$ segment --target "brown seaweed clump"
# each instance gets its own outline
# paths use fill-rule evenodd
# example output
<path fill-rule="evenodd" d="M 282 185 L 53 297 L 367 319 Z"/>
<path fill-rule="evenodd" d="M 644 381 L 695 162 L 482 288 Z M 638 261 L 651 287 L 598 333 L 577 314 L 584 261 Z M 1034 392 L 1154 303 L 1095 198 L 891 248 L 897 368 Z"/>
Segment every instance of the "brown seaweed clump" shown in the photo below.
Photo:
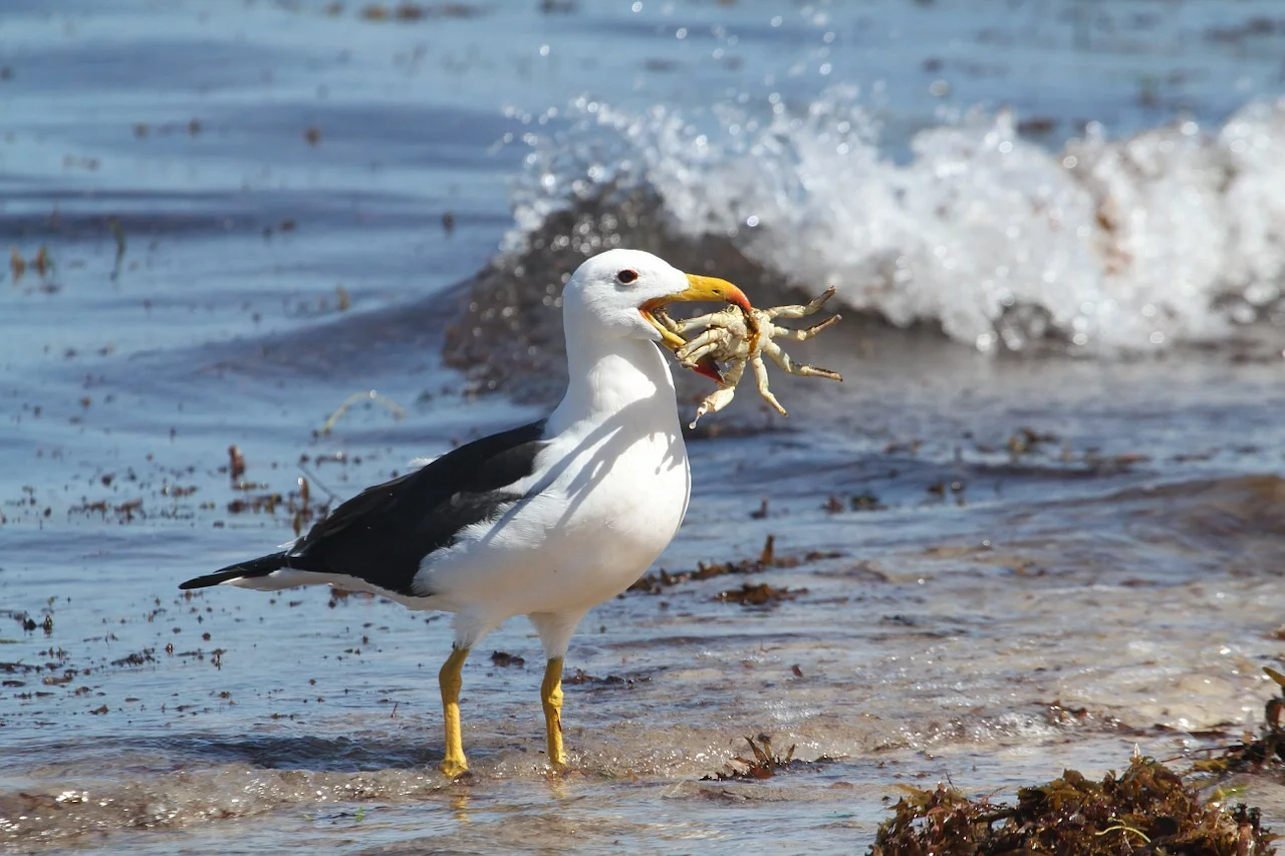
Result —
<path fill-rule="evenodd" d="M 794 758 L 795 745 L 791 745 L 784 753 L 777 752 L 772 748 L 770 735 L 760 734 L 756 737 L 745 737 L 752 753 L 752 758 L 737 756 L 721 771 L 702 777 L 701 781 L 759 780 L 771 778 L 779 771 L 807 767 L 831 761 L 829 757 L 823 756 L 813 763 Z M 733 766 L 738 763 L 741 767 Z"/>
<path fill-rule="evenodd" d="M 881 825 L 870 853 L 874 856 L 895 854 L 953 856 L 977 854 L 1073 853 L 1088 856 L 1126 854 L 1205 854 L 1212 856 L 1276 853 L 1270 844 L 1277 837 L 1261 824 L 1258 810 L 1239 806 L 1232 812 L 1206 800 L 1176 772 L 1154 759 L 1136 756 L 1122 775 L 1109 772 L 1099 783 L 1071 769 L 1047 784 L 1020 789 L 1016 806 L 970 799 L 954 788 L 940 785 L 934 790 L 910 788 L 894 808 L 894 816 Z"/>
<path fill-rule="evenodd" d="M 1279 685 L 1280 691 L 1278 695 L 1269 698 L 1265 706 L 1265 722 L 1257 735 L 1246 733 L 1238 744 L 1222 748 L 1220 755 L 1197 761 L 1193 766 L 1193 772 L 1214 774 L 1218 776 L 1234 773 L 1254 773 L 1285 772 L 1285 706 L 1285 675 L 1270 667 L 1264 667 L 1264 672 Z"/>

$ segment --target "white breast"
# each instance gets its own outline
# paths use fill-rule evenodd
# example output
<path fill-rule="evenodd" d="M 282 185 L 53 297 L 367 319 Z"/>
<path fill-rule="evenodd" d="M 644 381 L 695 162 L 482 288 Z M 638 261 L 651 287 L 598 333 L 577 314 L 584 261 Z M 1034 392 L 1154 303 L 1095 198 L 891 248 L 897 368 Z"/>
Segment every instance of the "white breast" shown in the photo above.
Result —
<path fill-rule="evenodd" d="M 536 459 L 536 476 L 514 486 L 527 497 L 508 508 L 498 520 L 478 524 L 462 533 L 457 545 L 429 556 L 416 579 L 416 587 L 432 595 L 434 608 L 457 610 L 485 604 L 488 617 L 501 620 L 513 615 L 586 609 L 621 592 L 640 577 L 673 538 L 685 514 L 690 490 L 690 474 L 685 448 L 675 417 L 669 428 L 630 419 L 624 411 L 603 424 L 581 424 L 557 437 Z"/>

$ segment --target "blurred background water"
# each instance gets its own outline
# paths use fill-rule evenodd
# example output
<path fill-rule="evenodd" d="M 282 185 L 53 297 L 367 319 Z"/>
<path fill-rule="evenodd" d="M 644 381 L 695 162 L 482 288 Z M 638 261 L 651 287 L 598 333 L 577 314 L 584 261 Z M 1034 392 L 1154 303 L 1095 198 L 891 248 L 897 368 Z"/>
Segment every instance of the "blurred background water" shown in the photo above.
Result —
<path fill-rule="evenodd" d="M 1285 18 L 1270 0 L 778 3 L 46 2 L 7 0 L 0 24 L 0 394 L 0 839 L 7 848 L 238 852 L 301 844 L 355 852 L 554 847 L 715 852 L 753 840 L 825 850 L 864 846 L 901 784 L 951 779 L 972 792 L 1003 791 L 1077 765 L 1087 773 L 1121 767 L 1132 745 L 1163 757 L 1222 740 L 1262 720 L 1262 664 L 1280 663 L 1285 555 L 1285 302 Z M 755 555 L 775 535 L 778 565 L 629 595 L 597 609 L 572 647 L 567 725 L 577 773 L 553 784 L 542 777 L 535 673 L 476 657 L 466 670 L 465 727 L 478 780 L 452 788 L 439 779 L 435 671 L 450 642 L 447 622 L 367 599 L 220 591 L 179 599 L 176 582 L 285 539 L 326 505 L 452 444 L 529 417 L 555 399 L 561 379 L 558 290 L 580 257 L 615 244 L 656 250 L 684 268 L 732 277 L 765 306 L 838 285 L 845 323 L 794 353 L 845 374 L 842 388 L 779 378 L 788 421 L 745 394 L 690 443 L 697 486 L 688 522 L 660 564 L 671 571 Z M 764 783 L 708 782 L 759 732 L 815 765 Z M 753 608 L 719 595 L 749 581 L 787 589 L 787 597 Z M 538 657 L 529 629 L 515 622 L 490 640 L 495 650 Z M 1282 787 L 1257 780 L 1248 797 L 1285 822 Z M 322 423 L 352 392 L 368 395 L 323 434 Z M 230 473 L 229 445 L 245 456 L 245 474 Z M 704 388 L 683 377 L 684 411 Z"/>

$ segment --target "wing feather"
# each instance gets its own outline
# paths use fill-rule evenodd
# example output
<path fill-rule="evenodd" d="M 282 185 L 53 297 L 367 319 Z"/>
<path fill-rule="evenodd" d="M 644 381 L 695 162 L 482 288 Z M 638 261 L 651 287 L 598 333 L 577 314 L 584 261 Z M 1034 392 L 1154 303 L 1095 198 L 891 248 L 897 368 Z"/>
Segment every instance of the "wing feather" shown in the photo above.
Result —
<path fill-rule="evenodd" d="M 474 441 L 445 454 L 418 470 L 364 490 L 315 525 L 286 555 L 288 568 L 352 576 L 399 594 L 415 594 L 410 587 L 424 557 L 455 542 L 459 530 L 497 515 L 502 507 L 522 497 L 510 487 L 533 472 L 535 457 L 545 445 L 543 420 Z"/>

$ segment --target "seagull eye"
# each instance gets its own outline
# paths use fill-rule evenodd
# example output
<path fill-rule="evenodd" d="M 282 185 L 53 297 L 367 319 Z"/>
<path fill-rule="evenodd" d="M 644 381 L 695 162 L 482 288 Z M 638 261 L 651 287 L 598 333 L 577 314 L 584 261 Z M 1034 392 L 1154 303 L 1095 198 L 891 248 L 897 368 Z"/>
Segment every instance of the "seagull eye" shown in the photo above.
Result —
<path fill-rule="evenodd" d="M 623 269 L 616 274 L 616 277 L 619 282 L 623 284 L 628 284 L 632 283 L 638 279 L 639 275 L 637 272 L 631 269 Z"/>

